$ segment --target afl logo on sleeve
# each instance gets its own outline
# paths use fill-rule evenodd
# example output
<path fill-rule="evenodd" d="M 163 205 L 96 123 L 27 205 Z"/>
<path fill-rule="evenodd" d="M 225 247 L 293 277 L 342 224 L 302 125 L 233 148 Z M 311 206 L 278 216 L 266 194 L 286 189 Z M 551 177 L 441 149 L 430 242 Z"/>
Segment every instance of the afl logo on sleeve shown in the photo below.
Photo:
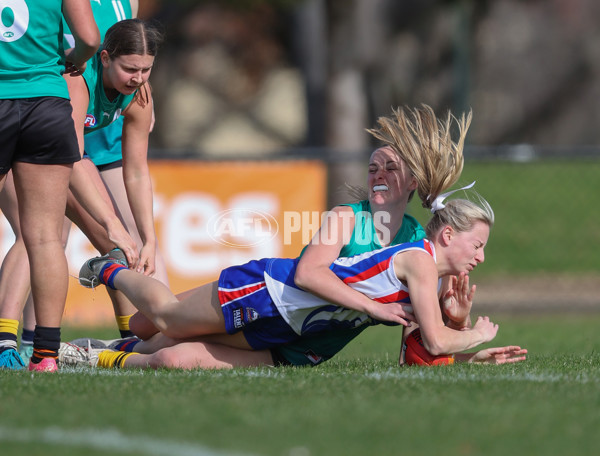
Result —
<path fill-rule="evenodd" d="M 84 125 L 85 128 L 91 128 L 95 126 L 97 122 L 95 117 L 93 115 L 89 114 L 87 114 L 85 118 Z"/>

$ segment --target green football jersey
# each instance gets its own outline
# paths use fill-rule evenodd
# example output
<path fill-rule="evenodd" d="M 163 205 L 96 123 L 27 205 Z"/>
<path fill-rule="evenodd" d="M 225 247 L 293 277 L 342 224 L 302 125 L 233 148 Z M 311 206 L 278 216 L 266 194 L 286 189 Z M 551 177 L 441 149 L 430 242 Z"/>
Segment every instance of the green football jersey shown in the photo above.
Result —
<path fill-rule="evenodd" d="M 135 96 L 137 91 L 130 95 L 119 94 L 114 100 L 109 100 L 105 91 L 102 78 L 103 72 L 103 67 L 100 58 L 100 51 L 93 58 L 88 61 L 85 71 L 83 75 L 89 92 L 89 102 L 84 127 L 84 134 L 101 129 L 109 125 L 118 119 L 124 109 L 128 106 Z"/>
<path fill-rule="evenodd" d="M 102 43 L 107 30 L 114 24 L 119 21 L 132 18 L 132 10 L 129 0 L 90 0 L 93 15 L 99 30 Z M 64 44 L 65 50 L 74 46 L 74 40 L 67 24 L 63 18 L 64 38 Z"/>
<path fill-rule="evenodd" d="M 64 49 L 62 43 L 62 0 L 13 0 L 9 2 L 2 2 L 0 10 L 0 99 L 15 99 L 48 96 L 52 96 L 69 99 L 67 86 L 62 76 L 64 69 Z"/>
<path fill-rule="evenodd" d="M 122 137 L 123 117 L 120 117 L 109 125 L 104 128 L 94 131 L 86 132 L 84 143 L 85 152 L 96 166 L 112 163 L 122 159 L 121 142 Z M 92 11 L 100 32 L 102 42 L 107 30 L 114 24 L 122 20 L 132 18 L 132 10 L 130 0 L 91 0 Z M 64 27 L 65 48 L 74 46 L 73 38 L 68 27 L 65 22 Z"/>

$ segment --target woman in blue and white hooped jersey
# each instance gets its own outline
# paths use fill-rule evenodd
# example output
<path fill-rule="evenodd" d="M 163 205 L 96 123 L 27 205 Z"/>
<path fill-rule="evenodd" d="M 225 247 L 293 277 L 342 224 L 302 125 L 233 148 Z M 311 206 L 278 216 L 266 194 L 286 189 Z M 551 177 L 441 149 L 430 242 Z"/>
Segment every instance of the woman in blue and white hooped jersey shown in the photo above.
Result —
<path fill-rule="evenodd" d="M 298 287 L 294 280 L 298 259 L 268 258 L 224 269 L 218 280 L 187 292 L 179 298 L 160 282 L 130 271 L 108 255 L 88 260 L 80 270 L 80 284 L 92 287 L 100 283 L 124 293 L 132 302 L 161 332 L 154 341 L 137 343 L 136 351 L 156 351 L 150 354 L 101 350 L 81 357 L 86 362 L 103 367 L 142 367 L 205 368 L 277 364 L 270 350 L 310 334 L 326 333 L 339 327 L 354 328 L 383 323 L 359 307 L 335 305 Z M 488 203 L 478 195 L 477 202 L 466 199 L 445 200 L 453 191 L 440 195 L 430 192 L 429 205 L 434 213 L 426 228 L 427 238 L 420 241 L 387 247 L 360 255 L 336 260 L 331 267 L 332 272 L 351 288 L 383 307 L 390 303 L 400 303 L 403 322 L 414 321 L 419 324 L 425 348 L 433 355 L 462 352 L 494 339 L 499 327 L 486 317 L 479 317 L 472 327 L 457 329 L 446 326 L 440 306 L 440 299 L 445 305 L 471 308 L 475 288 L 469 286 L 468 273 L 485 260 L 484 252 L 495 216 Z M 526 352 L 516 345 L 477 351 L 463 360 L 500 363 L 522 361 Z M 451 291 L 441 291 L 439 281 L 447 277 L 454 277 Z M 64 361 L 74 360 L 73 351 L 66 347 Z"/>

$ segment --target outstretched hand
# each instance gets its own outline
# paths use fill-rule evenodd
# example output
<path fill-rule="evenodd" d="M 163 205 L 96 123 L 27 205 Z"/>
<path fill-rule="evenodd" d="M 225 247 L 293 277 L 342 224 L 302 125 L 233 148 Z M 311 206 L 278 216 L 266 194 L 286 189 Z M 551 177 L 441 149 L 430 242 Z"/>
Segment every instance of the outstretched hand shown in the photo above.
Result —
<path fill-rule="evenodd" d="M 450 286 L 448 290 L 442 297 L 443 310 L 446 316 L 453 322 L 461 326 L 467 326 L 470 321 L 470 314 L 474 296 L 476 289 L 476 285 L 469 287 L 469 276 L 462 271 L 458 276 L 452 276 L 450 279 Z"/>
<path fill-rule="evenodd" d="M 518 346 L 507 346 L 503 347 L 495 347 L 481 350 L 474 353 L 472 355 L 468 362 L 472 363 L 491 364 L 499 364 L 520 362 L 526 360 L 527 349 L 523 349 Z"/>

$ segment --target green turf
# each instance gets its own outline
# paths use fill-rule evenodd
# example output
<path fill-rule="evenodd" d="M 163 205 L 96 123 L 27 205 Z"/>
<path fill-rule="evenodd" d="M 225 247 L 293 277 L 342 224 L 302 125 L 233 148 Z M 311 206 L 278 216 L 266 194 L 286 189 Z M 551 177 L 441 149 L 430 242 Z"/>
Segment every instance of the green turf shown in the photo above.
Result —
<path fill-rule="evenodd" d="M 467 160 L 459 182 L 453 188 L 464 185 L 476 180 L 475 189 L 492 205 L 497 219 L 486 250 L 486 264 L 476 273 L 481 276 L 486 275 L 538 274 L 542 273 L 575 274 L 600 272 L 596 249 L 589 247 L 600 244 L 600 213 L 593 198 L 600 193 L 600 161 L 596 160 L 549 160 L 541 162 L 519 163 L 489 161 L 478 162 Z M 416 196 L 408 210 L 422 223 L 426 223 L 431 214 L 422 208 Z M 460 192 L 453 196 L 464 197 L 464 193 Z"/>
<path fill-rule="evenodd" d="M 398 328 L 371 328 L 349 345 L 339 356 L 317 368 L 240 369 L 229 371 L 149 371 L 67 370 L 55 375 L 0 371 L 0 435 L 2 454 L 73 455 L 167 454 L 171 456 L 197 454 L 330 455 L 594 455 L 600 445 L 600 340 L 597 336 L 600 315 L 491 316 L 501 324 L 496 344 L 520 344 L 530 349 L 529 361 L 517 365 L 499 366 L 458 365 L 438 368 L 397 368 Z M 81 336 L 81 332 L 65 330 L 65 338 Z M 107 336 L 107 331 L 85 331 L 94 335 Z"/>

